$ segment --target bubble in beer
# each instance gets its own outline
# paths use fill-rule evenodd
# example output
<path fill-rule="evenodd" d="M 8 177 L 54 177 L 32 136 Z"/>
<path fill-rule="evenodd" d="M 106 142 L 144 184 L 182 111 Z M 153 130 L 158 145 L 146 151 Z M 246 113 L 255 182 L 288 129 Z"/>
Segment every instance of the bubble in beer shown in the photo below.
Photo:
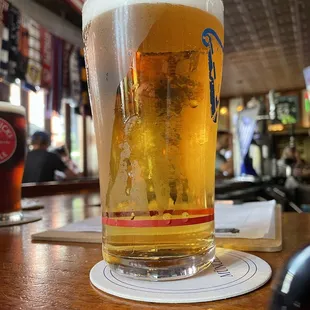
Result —
<path fill-rule="evenodd" d="M 182 215 L 183 218 L 188 218 L 189 217 L 189 213 L 187 212 L 183 212 Z"/>
<path fill-rule="evenodd" d="M 164 221 L 165 220 L 167 225 L 169 225 L 171 222 L 172 215 L 169 213 L 164 213 L 163 216 Z"/>
<path fill-rule="evenodd" d="M 182 218 L 183 222 L 188 222 L 189 218 L 189 214 L 187 212 L 183 212 L 182 214 Z"/>
<path fill-rule="evenodd" d="M 163 215 L 163 219 L 166 220 L 172 219 L 171 218 L 171 214 L 169 213 L 164 213 Z"/>
<path fill-rule="evenodd" d="M 132 188 L 132 180 L 133 178 L 132 167 L 131 163 L 129 159 L 126 159 L 127 165 L 127 182 L 125 192 L 127 196 L 131 196 L 130 195 Z"/>
<path fill-rule="evenodd" d="M 128 186 L 125 191 L 126 195 L 129 196 L 130 196 L 130 194 L 131 190 Z"/>
<path fill-rule="evenodd" d="M 196 100 L 191 100 L 190 102 L 190 106 L 193 108 L 197 108 L 198 106 L 198 101 Z"/>

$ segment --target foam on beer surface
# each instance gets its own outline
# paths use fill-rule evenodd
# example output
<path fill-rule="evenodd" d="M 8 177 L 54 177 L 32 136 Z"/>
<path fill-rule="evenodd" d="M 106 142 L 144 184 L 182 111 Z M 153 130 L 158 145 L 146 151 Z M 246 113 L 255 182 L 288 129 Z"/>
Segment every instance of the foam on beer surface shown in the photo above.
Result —
<path fill-rule="evenodd" d="M 7 102 L 4 102 L 0 101 L 0 112 L 16 113 L 17 114 L 25 115 L 25 110 L 24 108 L 20 106 L 16 106 L 11 104 Z"/>
<path fill-rule="evenodd" d="M 171 4 L 188 6 L 200 9 L 206 11 L 215 16 L 223 23 L 224 16 L 223 13 L 224 10 L 222 0 L 153 0 L 126 0 L 87 0 L 83 7 L 83 30 L 88 23 L 98 16 L 108 11 L 115 9 L 124 5 L 141 4 L 146 4 L 153 3 L 151 4 L 164 3 Z"/>

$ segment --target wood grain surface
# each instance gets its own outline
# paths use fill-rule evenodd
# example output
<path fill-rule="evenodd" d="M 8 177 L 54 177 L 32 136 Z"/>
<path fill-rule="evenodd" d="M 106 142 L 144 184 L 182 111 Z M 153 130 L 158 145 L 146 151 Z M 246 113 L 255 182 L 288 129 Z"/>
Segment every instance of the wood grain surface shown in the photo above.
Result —
<path fill-rule="evenodd" d="M 89 279 L 89 271 L 101 258 L 101 247 L 97 244 L 55 244 L 31 243 L 31 234 L 54 228 L 60 227 L 74 221 L 79 221 L 88 217 L 100 215 L 100 207 L 92 206 L 99 198 L 98 194 L 61 196 L 45 197 L 40 199 L 45 206 L 42 210 L 27 212 L 37 216 L 43 216 L 42 220 L 38 222 L 24 225 L 5 228 L 0 228 L 0 276 L 1 282 L 0 286 L 1 310 L 30 309 L 89 309 L 93 310 L 100 309 L 118 310 L 133 309 L 142 310 L 146 309 L 175 310 L 185 309 L 196 310 L 206 310 L 267 309 L 272 292 L 272 286 L 279 271 L 285 262 L 295 251 L 308 243 L 310 239 L 310 214 L 283 214 L 283 232 L 284 238 L 283 251 L 278 253 L 253 253 L 268 262 L 274 271 L 273 280 L 260 289 L 247 295 L 221 301 L 189 305 L 161 305 L 135 302 L 124 300 L 99 292 L 91 286 Z"/>

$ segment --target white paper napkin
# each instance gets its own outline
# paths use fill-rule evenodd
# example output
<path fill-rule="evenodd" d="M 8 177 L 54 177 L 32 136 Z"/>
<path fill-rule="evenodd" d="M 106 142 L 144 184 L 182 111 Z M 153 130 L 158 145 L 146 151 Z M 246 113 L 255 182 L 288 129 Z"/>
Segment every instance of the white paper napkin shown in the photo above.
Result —
<path fill-rule="evenodd" d="M 274 239 L 275 232 L 274 225 L 274 213 L 276 202 L 274 201 L 268 201 L 264 202 L 256 202 L 237 205 L 233 205 L 218 203 L 215 206 L 215 229 L 234 229 L 239 230 L 239 233 L 216 233 L 216 237 L 227 238 L 246 238 L 250 239 L 265 238 Z M 101 217 L 93 217 L 80 222 L 73 223 L 58 229 L 58 231 L 75 232 L 102 232 Z"/>
<path fill-rule="evenodd" d="M 236 205 L 225 204 L 217 203 L 215 209 L 215 229 L 233 229 L 240 231 L 237 233 L 216 233 L 217 237 L 257 239 L 260 238 L 266 238 L 273 239 L 275 234 L 274 229 L 274 220 L 276 201 L 272 200 L 273 201 L 255 202 L 247 203 Z"/>

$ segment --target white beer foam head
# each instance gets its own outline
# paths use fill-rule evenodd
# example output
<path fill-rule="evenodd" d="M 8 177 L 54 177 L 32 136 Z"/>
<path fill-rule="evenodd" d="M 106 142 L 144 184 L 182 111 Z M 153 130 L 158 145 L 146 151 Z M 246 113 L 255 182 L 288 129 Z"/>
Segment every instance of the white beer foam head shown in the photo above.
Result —
<path fill-rule="evenodd" d="M 188 6 L 200 9 L 206 11 L 215 16 L 224 24 L 224 8 L 222 0 L 87 0 L 83 7 L 83 28 L 88 25 L 88 23 L 98 16 L 107 11 L 126 5 L 142 3 L 163 3 L 176 4 Z"/>
<path fill-rule="evenodd" d="M 6 102 L 0 101 L 0 112 L 16 113 L 17 114 L 25 115 L 25 108 L 21 106 L 17 106 L 13 105 L 8 102 Z"/>

